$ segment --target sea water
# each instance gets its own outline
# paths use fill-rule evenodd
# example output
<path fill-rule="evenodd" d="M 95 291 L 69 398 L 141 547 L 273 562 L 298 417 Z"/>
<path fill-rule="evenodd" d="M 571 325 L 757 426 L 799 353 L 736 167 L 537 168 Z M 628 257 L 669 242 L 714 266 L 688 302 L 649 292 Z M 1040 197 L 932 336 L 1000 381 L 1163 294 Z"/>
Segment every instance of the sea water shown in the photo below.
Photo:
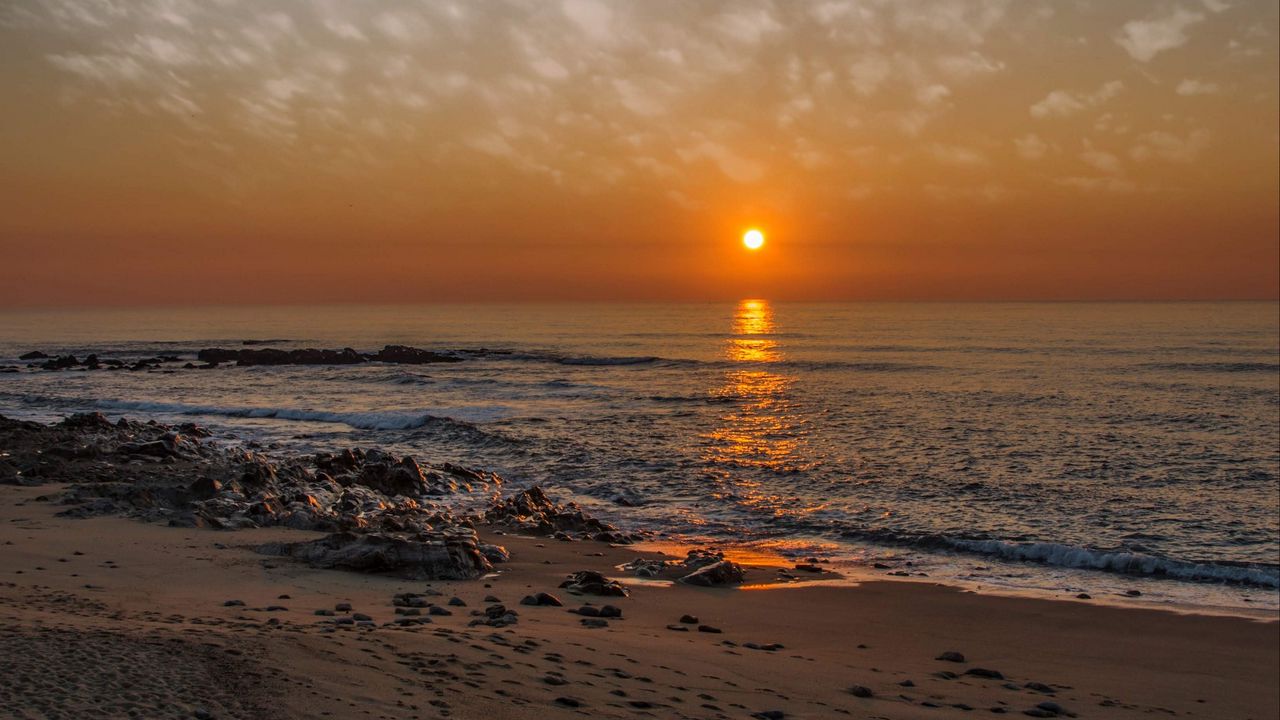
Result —
<path fill-rule="evenodd" d="M 836 567 L 867 570 L 878 561 L 920 576 L 1002 590 L 1113 595 L 1140 588 L 1144 601 L 1182 607 L 1275 609 L 1280 577 L 1280 311 L 1276 303 L 795 304 L 748 299 L 720 304 L 267 307 L 11 312 L 0 314 L 0 362 L 23 370 L 0 375 L 0 414 L 47 421 L 78 411 L 199 424 L 288 453 L 375 445 L 424 459 L 495 470 L 516 487 L 537 484 L 625 527 L 651 529 L 672 540 L 830 559 Z M 343 348 L 372 351 L 386 344 L 404 344 L 456 355 L 461 362 L 425 365 L 269 366 L 163 371 L 28 371 L 16 356 L 29 351 L 129 359 L 160 354 L 190 359 L 203 347 Z"/>

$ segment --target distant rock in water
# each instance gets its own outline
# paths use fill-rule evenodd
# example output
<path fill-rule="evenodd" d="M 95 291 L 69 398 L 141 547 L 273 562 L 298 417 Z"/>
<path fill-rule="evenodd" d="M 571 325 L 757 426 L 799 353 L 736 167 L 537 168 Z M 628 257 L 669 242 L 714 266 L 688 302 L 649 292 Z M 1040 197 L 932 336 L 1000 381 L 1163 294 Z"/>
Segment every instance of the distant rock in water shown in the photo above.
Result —
<path fill-rule="evenodd" d="M 376 353 L 364 355 L 348 347 L 340 350 L 310 348 L 283 350 L 273 348 L 243 349 L 206 348 L 198 352 L 197 359 L 211 364 L 232 363 L 242 366 L 275 365 L 349 365 L 373 361 L 398 364 L 421 364 L 462 361 L 458 357 L 401 345 L 388 345 Z"/>
<path fill-rule="evenodd" d="M 242 366 L 269 365 L 334 365 L 357 364 L 366 361 L 365 357 L 351 348 L 341 350 L 311 349 L 282 350 L 269 348 L 259 349 L 234 349 L 208 348 L 198 352 L 197 359 L 209 363 L 222 363 L 233 362 Z"/>

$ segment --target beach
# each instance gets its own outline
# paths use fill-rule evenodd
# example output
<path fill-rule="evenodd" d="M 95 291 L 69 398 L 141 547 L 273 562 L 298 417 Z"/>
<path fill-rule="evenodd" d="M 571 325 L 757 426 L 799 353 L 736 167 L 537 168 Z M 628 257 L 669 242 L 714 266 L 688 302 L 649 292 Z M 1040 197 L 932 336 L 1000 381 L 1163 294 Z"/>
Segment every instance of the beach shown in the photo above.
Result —
<path fill-rule="evenodd" d="M 0 675 L 0 707 L 11 717 L 439 717 L 484 718 L 600 717 L 932 717 L 972 711 L 1036 716 L 1269 718 L 1280 708 L 1277 686 L 1279 627 L 1274 619 L 1202 615 L 1112 606 L 1106 598 L 1050 600 L 970 592 L 921 580 L 908 582 L 849 577 L 833 584 L 825 574 L 746 564 L 744 583 L 709 587 L 641 578 L 619 568 L 639 557 L 674 560 L 627 544 L 533 537 L 481 523 L 477 527 L 478 546 L 504 546 L 510 558 L 471 580 L 444 581 L 318 568 L 294 558 L 262 554 L 263 547 L 321 539 L 326 533 L 276 526 L 217 529 L 107 514 L 71 518 L 63 502 L 72 487 L 50 470 L 35 484 L 0 484 Z M 105 452 L 107 458 L 55 463 L 90 484 L 115 483 L 132 474 L 191 483 L 191 466 L 219 456 L 217 450 L 175 461 L 138 459 L 140 444 Z M 592 569 L 624 584 L 628 597 L 580 595 L 559 587 L 568 575 Z M 622 615 L 604 621 L 571 612 L 585 604 L 617 607 Z M 452 614 L 402 614 L 409 596 Z M 483 624 L 495 604 L 516 612 L 512 623 Z M 118 431 L 142 439 L 169 429 L 139 424 Z M 564 605 L 521 605 L 523 597 L 543 591 Z M 10 439 L 5 461 L 20 463 Z"/>

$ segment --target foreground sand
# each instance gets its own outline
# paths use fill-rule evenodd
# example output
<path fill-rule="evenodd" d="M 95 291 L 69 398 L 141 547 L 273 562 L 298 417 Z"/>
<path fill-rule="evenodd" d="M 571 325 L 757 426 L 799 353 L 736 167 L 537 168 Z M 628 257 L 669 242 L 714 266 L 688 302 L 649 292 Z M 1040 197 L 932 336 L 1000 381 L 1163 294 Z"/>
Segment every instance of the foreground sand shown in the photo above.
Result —
<path fill-rule="evenodd" d="M 0 717 L 361 718 L 747 717 L 762 711 L 781 711 L 789 718 L 934 718 L 1004 710 L 1016 716 L 1048 700 L 1082 717 L 1146 717 L 1275 718 L 1280 710 L 1280 635 L 1277 623 L 1043 600 L 986 596 L 923 583 L 870 582 L 854 588 L 816 585 L 769 590 L 733 590 L 638 584 L 627 599 L 574 598 L 555 588 L 568 573 L 585 568 L 605 571 L 638 555 L 634 549 L 495 536 L 514 556 L 495 578 L 467 583 L 423 583 L 309 568 L 252 552 L 255 543 L 308 535 L 283 529 L 230 532 L 170 528 L 117 518 L 77 520 L 56 517 L 57 506 L 35 499 L 58 488 L 0 486 Z M 334 629 L 313 611 L 347 601 L 380 623 L 393 620 L 392 595 L 431 588 L 469 604 L 427 626 Z M 618 605 L 626 617 L 592 630 L 563 608 L 519 606 L 522 595 L 548 590 L 573 607 L 584 600 Z M 517 626 L 467 628 L 468 614 L 491 593 L 520 612 Z M 720 634 L 668 630 L 686 612 L 724 631 Z M 972 667 L 999 670 L 1004 681 L 962 674 Z M 947 649 L 965 654 L 965 664 L 934 659 Z M 746 648 L 747 642 L 785 646 L 775 652 Z M 1029 682 L 1050 685 L 1053 695 L 1023 687 Z M 869 699 L 850 694 L 853 685 L 871 690 Z M 766 580 L 775 574 L 759 568 L 752 575 Z"/>

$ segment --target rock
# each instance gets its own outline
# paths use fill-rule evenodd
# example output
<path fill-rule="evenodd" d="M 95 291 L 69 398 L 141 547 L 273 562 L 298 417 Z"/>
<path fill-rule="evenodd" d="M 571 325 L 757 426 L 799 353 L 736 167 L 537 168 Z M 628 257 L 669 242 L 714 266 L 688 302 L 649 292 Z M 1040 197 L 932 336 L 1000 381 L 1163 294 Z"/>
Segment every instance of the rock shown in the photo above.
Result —
<path fill-rule="evenodd" d="M 665 627 L 669 630 L 680 632 L 688 632 L 688 628 L 686 626 L 673 624 L 669 624 Z"/>
<path fill-rule="evenodd" d="M 50 356 L 40 351 L 30 351 L 19 356 L 19 360 L 27 360 L 46 359 L 50 357 Z"/>
<path fill-rule="evenodd" d="M 589 516 L 573 503 L 563 505 L 552 502 L 538 485 L 498 501 L 485 512 L 484 521 L 491 525 L 500 525 L 531 534 L 543 536 L 554 536 L 559 532 L 561 539 L 570 538 L 569 532 L 585 533 L 593 536 L 600 533 L 608 533 L 612 536 L 617 532 L 617 528 Z"/>
<path fill-rule="evenodd" d="M 1092 599 L 1092 596 L 1087 593 L 1080 593 L 1075 596 L 1078 600 L 1079 599 L 1085 600 Z"/>
<path fill-rule="evenodd" d="M 548 685 L 557 686 L 562 686 L 568 684 L 568 681 L 559 675 L 552 674 L 548 674 L 543 677 L 543 682 Z"/>
<path fill-rule="evenodd" d="M 448 605 L 458 607 L 466 607 L 467 603 L 458 597 L 455 596 L 450 598 L 447 602 Z"/>
<path fill-rule="evenodd" d="M 428 608 L 428 614 L 434 616 L 450 616 L 454 613 L 446 608 L 437 605 L 433 605 Z"/>
<path fill-rule="evenodd" d="M 322 539 L 306 542 L 261 546 L 258 551 L 264 554 L 287 556 L 302 560 L 315 567 L 382 573 L 418 580 L 471 580 L 491 570 L 492 566 L 478 551 L 474 536 L 463 536 L 438 532 L 409 534 L 366 533 L 362 534 L 345 532 L 332 534 Z"/>
<path fill-rule="evenodd" d="M 226 350 L 218 348 L 207 348 L 197 352 L 197 359 L 210 364 L 218 363 L 233 362 L 241 366 L 268 365 L 345 365 L 363 363 L 366 358 L 350 348 L 340 350 L 310 349 L 280 350 L 271 348 Z"/>
<path fill-rule="evenodd" d="M 588 570 L 583 570 L 570 575 L 559 587 L 575 593 L 619 597 L 627 597 L 629 593 L 624 586 L 617 582 L 609 579 L 599 572 Z"/>
<path fill-rule="evenodd" d="M 562 606 L 563 604 L 560 600 L 553 595 L 545 592 L 539 592 L 535 594 L 526 596 L 519 603 L 523 605 L 538 606 Z"/>
<path fill-rule="evenodd" d="M 680 578 L 680 582 L 698 586 L 716 586 L 740 583 L 744 578 L 744 570 L 737 564 L 727 560 L 720 560 L 697 570 Z"/>
<path fill-rule="evenodd" d="M 351 615 L 352 619 L 358 622 L 363 621 L 372 621 L 372 617 L 362 613 L 357 612 Z"/>
<path fill-rule="evenodd" d="M 898 684 L 903 687 L 915 687 L 915 683 L 912 680 L 909 679 L 902 681 Z"/>
<path fill-rule="evenodd" d="M 720 634 L 724 631 L 716 627 L 708 625 L 698 625 L 696 629 L 700 632 L 707 633 Z"/>
<path fill-rule="evenodd" d="M 353 610 L 351 603 L 342 602 L 335 605 L 335 610 L 341 612 L 349 612 Z"/>
<path fill-rule="evenodd" d="M 1051 687 L 1043 683 L 1037 682 L 1029 682 L 1024 685 L 1025 688 L 1039 692 L 1051 694 L 1055 692 Z"/>
<path fill-rule="evenodd" d="M 223 603 L 223 607 L 240 607 L 245 606 L 245 603 L 241 600 L 228 600 Z"/>
<path fill-rule="evenodd" d="M 208 710 L 204 708 L 195 708 L 192 712 L 192 716 L 198 720 L 214 720 L 214 715 Z"/>
<path fill-rule="evenodd" d="M 366 356 L 370 361 L 400 364 L 419 364 L 460 362 L 461 358 L 401 345 L 387 345 L 380 351 L 374 354 Z"/>
<path fill-rule="evenodd" d="M 1054 715 L 1060 715 L 1073 716 L 1075 715 L 1058 703 L 1050 701 L 1044 701 L 1036 705 L 1036 709 L 1048 712 Z"/>
<path fill-rule="evenodd" d="M 972 676 L 990 679 L 1003 680 L 1005 676 L 1000 671 L 978 667 L 977 667 L 967 669 L 964 674 Z"/>
<path fill-rule="evenodd" d="M 583 626 L 590 628 L 601 628 L 608 627 L 609 623 L 607 620 L 599 618 L 589 618 L 582 618 L 580 621 Z"/>
<path fill-rule="evenodd" d="M 581 707 L 583 703 L 577 699 L 566 697 L 558 697 L 553 700 L 554 703 L 565 707 L 576 708 Z"/>
<path fill-rule="evenodd" d="M 603 618 L 622 618 L 623 614 L 621 609 L 612 605 L 605 605 L 599 609 L 599 616 Z"/>
<path fill-rule="evenodd" d="M 965 657 L 962 653 L 955 651 L 945 651 L 936 658 L 934 659 L 938 660 L 959 663 L 965 663 Z"/>
<path fill-rule="evenodd" d="M 752 717 L 757 718 L 760 720 L 783 720 L 786 716 L 785 712 L 780 710 L 767 710 L 753 713 Z"/>
<path fill-rule="evenodd" d="M 335 615 L 335 611 L 327 609 L 319 609 L 314 611 L 314 615 L 319 616 L 324 616 L 331 617 Z"/>
<path fill-rule="evenodd" d="M 1032 708 L 1023 711 L 1023 714 L 1027 716 L 1039 718 L 1052 718 L 1057 717 L 1057 714 L 1049 711 L 1038 708 Z"/>
<path fill-rule="evenodd" d="M 691 624 L 695 625 L 699 623 L 698 617 L 693 615 L 685 614 L 680 618 L 679 622 L 686 624 Z"/>
<path fill-rule="evenodd" d="M 571 611 L 579 615 L 589 617 L 599 617 L 601 613 L 599 608 L 589 605 L 584 605 L 579 608 Z"/>
<path fill-rule="evenodd" d="M 1141 591 L 1135 589 L 1125 590 L 1125 595 L 1131 597 L 1138 597 L 1142 595 Z"/>
<path fill-rule="evenodd" d="M 861 698 L 871 698 L 874 694 L 872 690 L 864 686 L 859 685 L 855 685 L 849 688 L 849 691 L 853 696 Z"/>

